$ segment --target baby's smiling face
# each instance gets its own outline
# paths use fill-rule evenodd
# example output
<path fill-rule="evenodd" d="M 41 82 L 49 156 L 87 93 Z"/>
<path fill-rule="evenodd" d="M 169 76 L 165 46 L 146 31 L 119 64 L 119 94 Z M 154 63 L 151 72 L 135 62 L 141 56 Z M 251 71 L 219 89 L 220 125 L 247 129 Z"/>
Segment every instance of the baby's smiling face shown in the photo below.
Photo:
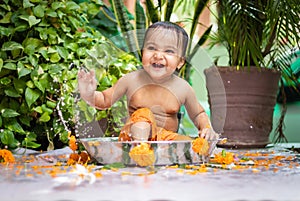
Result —
<path fill-rule="evenodd" d="M 153 79 L 158 81 L 163 80 L 169 77 L 173 74 L 175 70 L 181 68 L 184 63 L 184 58 L 180 55 L 183 55 L 182 49 L 182 45 L 181 41 L 178 37 L 178 33 L 172 30 L 165 29 L 159 28 L 161 29 L 154 29 L 149 31 L 146 37 L 143 49 L 142 62 L 144 68 L 151 77 Z"/>

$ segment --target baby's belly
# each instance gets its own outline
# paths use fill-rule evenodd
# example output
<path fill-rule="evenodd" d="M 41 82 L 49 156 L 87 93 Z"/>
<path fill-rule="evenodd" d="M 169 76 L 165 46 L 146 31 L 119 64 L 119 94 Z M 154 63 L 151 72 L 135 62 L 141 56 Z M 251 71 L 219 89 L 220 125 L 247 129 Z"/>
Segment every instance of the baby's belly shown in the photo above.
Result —
<path fill-rule="evenodd" d="M 156 122 L 158 127 L 161 127 L 165 129 L 170 131 L 177 132 L 178 127 L 178 123 L 177 114 L 175 119 L 174 117 L 170 118 L 172 117 L 166 117 L 164 118 L 155 116 Z"/>

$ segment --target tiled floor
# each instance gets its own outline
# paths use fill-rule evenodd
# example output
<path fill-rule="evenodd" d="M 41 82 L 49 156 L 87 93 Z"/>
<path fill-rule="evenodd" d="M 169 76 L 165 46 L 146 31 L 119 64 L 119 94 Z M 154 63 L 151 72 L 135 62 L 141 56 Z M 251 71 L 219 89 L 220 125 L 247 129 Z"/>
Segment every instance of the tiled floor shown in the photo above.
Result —
<path fill-rule="evenodd" d="M 94 201 L 106 201 L 110 200 L 127 201 L 139 201 L 143 200 L 148 201 L 206 201 L 210 200 L 227 201 L 261 201 L 265 200 L 274 201 L 298 201 L 300 197 L 299 187 L 300 183 L 300 178 L 299 157 L 293 153 L 278 147 L 272 147 L 267 149 L 255 150 L 239 150 L 235 152 L 238 158 L 245 157 L 250 158 L 246 162 L 242 162 L 237 166 L 227 166 L 212 164 L 206 167 L 204 172 L 201 164 L 184 169 L 177 167 L 155 167 L 155 172 L 148 172 L 145 168 L 135 167 L 128 167 L 117 169 L 102 169 L 103 166 L 88 165 L 89 171 L 82 166 L 74 167 L 64 166 L 63 158 L 60 154 L 67 152 L 59 153 L 59 150 L 53 151 L 48 153 L 36 154 L 28 160 L 22 157 L 23 162 L 14 165 L 0 166 L 0 194 L 1 200 L 20 201 L 30 200 L 31 201 L 60 201 L 64 200 L 75 201 L 87 200 Z M 62 161 L 58 165 L 57 161 Z"/>

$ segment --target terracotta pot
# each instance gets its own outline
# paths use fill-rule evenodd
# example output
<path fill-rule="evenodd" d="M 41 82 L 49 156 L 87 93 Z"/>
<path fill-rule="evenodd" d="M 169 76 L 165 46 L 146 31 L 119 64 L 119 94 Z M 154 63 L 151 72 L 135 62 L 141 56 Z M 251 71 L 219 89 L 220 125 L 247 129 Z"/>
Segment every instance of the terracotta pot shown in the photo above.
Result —
<path fill-rule="evenodd" d="M 238 148 L 261 148 L 266 146 L 269 142 L 269 136 L 272 130 L 273 122 L 273 114 L 276 101 L 281 73 L 277 71 L 265 68 L 260 70 L 256 67 L 250 67 L 250 69 L 238 70 L 234 67 L 214 67 L 216 66 L 203 70 L 206 77 L 206 85 L 208 92 L 208 97 L 210 108 L 212 125 L 216 132 L 218 132 L 228 139 L 227 143 L 219 146 L 223 147 Z"/>

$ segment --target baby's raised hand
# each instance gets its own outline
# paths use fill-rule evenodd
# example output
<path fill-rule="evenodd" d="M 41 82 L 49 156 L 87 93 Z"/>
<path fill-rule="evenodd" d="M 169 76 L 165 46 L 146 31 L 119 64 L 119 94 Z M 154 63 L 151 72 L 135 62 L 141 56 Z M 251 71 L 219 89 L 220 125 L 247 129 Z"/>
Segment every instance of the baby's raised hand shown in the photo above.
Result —
<path fill-rule="evenodd" d="M 85 100 L 90 100 L 94 98 L 94 93 L 96 90 L 97 86 L 97 82 L 95 78 L 95 74 L 94 70 L 88 71 L 90 72 L 86 72 L 83 70 L 79 70 L 78 73 L 78 89 L 81 97 Z"/>

